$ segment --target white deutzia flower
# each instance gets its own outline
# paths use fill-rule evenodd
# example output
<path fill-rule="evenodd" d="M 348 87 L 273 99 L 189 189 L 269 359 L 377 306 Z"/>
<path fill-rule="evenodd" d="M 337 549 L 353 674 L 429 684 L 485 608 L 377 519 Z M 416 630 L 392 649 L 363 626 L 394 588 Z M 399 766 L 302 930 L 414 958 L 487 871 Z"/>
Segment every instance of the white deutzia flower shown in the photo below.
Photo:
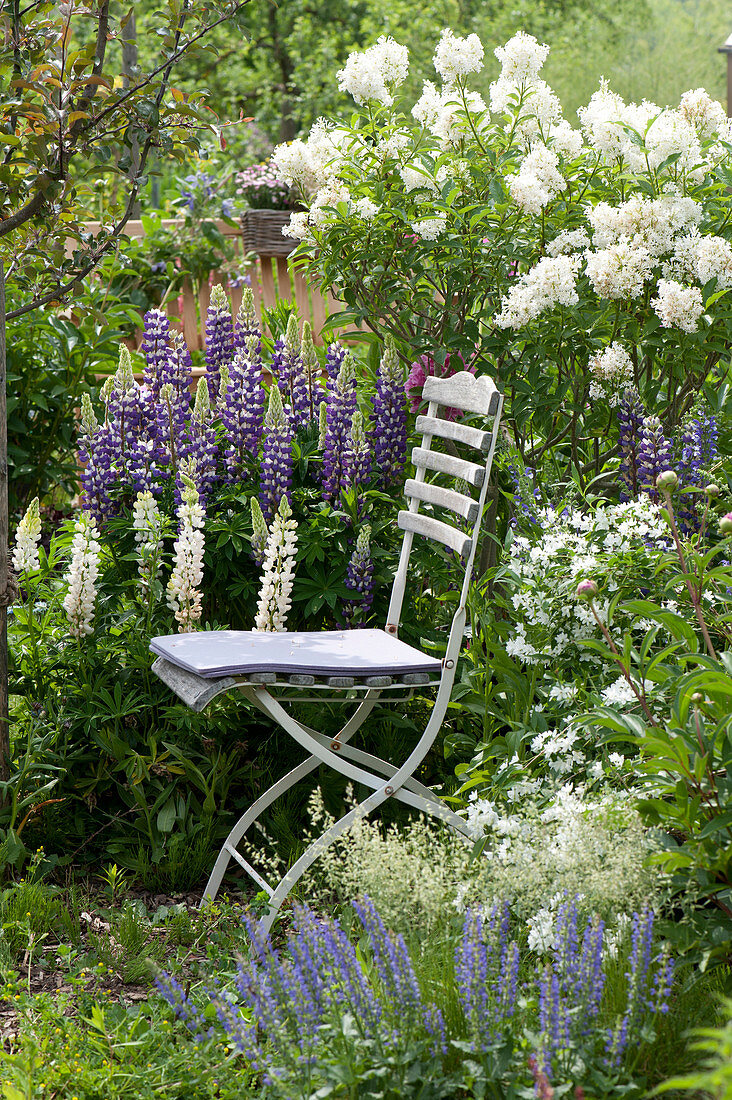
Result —
<path fill-rule="evenodd" d="M 379 212 L 380 206 L 367 197 L 364 197 L 357 200 L 353 203 L 353 209 L 359 217 L 366 221 L 371 221 Z"/>
<path fill-rule="evenodd" d="M 311 205 L 309 213 L 309 225 L 313 227 L 321 227 L 333 218 L 332 210 L 342 203 L 350 205 L 351 197 L 348 188 L 343 184 L 337 181 L 333 181 L 320 189 Z"/>
<path fill-rule="evenodd" d="M 658 294 L 650 303 L 660 320 L 663 327 L 677 327 L 689 333 L 697 331 L 699 320 L 704 311 L 704 304 L 701 290 L 697 287 L 685 287 L 676 281 L 661 279 L 658 283 Z"/>
<path fill-rule="evenodd" d="M 408 49 L 394 41 L 391 37 L 381 36 L 375 44 L 363 52 L 354 52 L 349 55 L 344 68 L 337 73 L 339 89 L 351 95 L 358 105 L 362 105 L 372 100 L 389 107 L 393 102 L 393 93 L 404 81 L 408 74 Z"/>
<path fill-rule="evenodd" d="M 646 152 L 650 169 L 655 172 L 667 158 L 674 156 L 678 158 L 671 168 L 675 171 L 691 171 L 699 166 L 702 159 L 701 147 L 696 131 L 680 111 L 665 110 L 652 120 L 645 136 Z"/>
<path fill-rule="evenodd" d="M 519 207 L 532 214 L 538 214 L 551 199 L 560 191 L 566 188 L 567 182 L 558 170 L 558 157 L 556 152 L 541 143 L 532 148 L 521 164 L 519 173 L 508 177 L 507 181 L 510 194 Z"/>
<path fill-rule="evenodd" d="M 701 206 L 690 198 L 667 193 L 654 201 L 637 195 L 615 208 L 602 201 L 589 211 L 588 218 L 593 230 L 593 241 L 595 248 L 601 249 L 613 246 L 625 239 L 630 241 L 634 247 L 643 247 L 654 257 L 658 257 L 672 250 L 679 235 L 700 222 L 702 214 Z"/>
<path fill-rule="evenodd" d="M 626 240 L 621 240 L 617 245 L 586 253 L 585 270 L 595 292 L 600 298 L 612 300 L 638 297 L 642 293 L 646 280 L 650 277 L 652 270 L 652 257 L 645 247 L 635 247 Z"/>
<path fill-rule="evenodd" d="M 445 29 L 442 33 L 440 40 L 433 56 L 434 67 L 445 83 L 454 84 L 460 76 L 464 76 L 472 72 L 479 72 L 483 66 L 484 48 L 476 34 L 470 34 L 467 38 L 456 37 L 450 29 Z"/>
<path fill-rule="evenodd" d="M 15 545 L 12 555 L 13 568 L 18 575 L 35 572 L 40 568 L 40 561 L 38 547 L 41 536 L 41 526 L 38 496 L 32 500 L 18 526 L 16 533 Z"/>
<path fill-rule="evenodd" d="M 576 305 L 579 299 L 576 289 L 576 279 L 581 257 L 560 255 L 556 257 L 544 257 L 527 273 L 520 278 L 517 283 L 503 299 L 501 312 L 494 317 L 494 323 L 501 328 L 521 328 L 543 312 L 559 304 L 569 306 Z"/>
<path fill-rule="evenodd" d="M 549 46 L 545 44 L 540 44 L 535 37 L 519 30 L 504 46 L 495 48 L 494 53 L 502 66 L 501 79 L 518 84 L 536 80 L 549 53 Z"/>
<path fill-rule="evenodd" d="M 174 544 L 174 560 L 173 569 L 167 585 L 167 601 L 179 625 L 179 632 L 191 632 L 202 613 L 200 586 L 203 578 L 204 532 L 205 513 L 200 501 L 197 487 L 188 475 L 181 474 L 183 485 L 181 502 L 177 510 L 178 525 L 178 536 Z"/>
<path fill-rule="evenodd" d="M 150 592 L 152 581 L 160 576 L 160 554 L 162 547 L 162 539 L 163 521 L 156 501 L 151 492 L 138 492 L 133 507 L 133 525 L 138 554 L 138 569 L 143 598 Z"/>
<path fill-rule="evenodd" d="M 582 134 L 576 130 L 565 120 L 561 120 L 551 131 L 552 147 L 563 157 L 568 160 L 574 160 L 582 153 L 584 146 Z"/>
<path fill-rule="evenodd" d="M 721 289 L 732 285 L 732 245 L 724 238 L 714 235 L 699 236 L 694 239 L 694 246 L 696 273 L 700 281 L 704 284 L 713 278 L 717 279 L 717 287 Z"/>
<path fill-rule="evenodd" d="M 421 238 L 427 240 L 436 240 L 446 229 L 447 218 L 444 214 L 431 218 L 423 219 L 413 223 L 411 227 L 414 233 Z"/>
<path fill-rule="evenodd" d="M 721 103 L 712 99 L 702 87 L 694 90 L 689 90 L 682 95 L 678 108 L 679 112 L 689 124 L 693 126 L 701 140 L 709 140 L 725 130 L 728 122 L 726 113 Z"/>
<path fill-rule="evenodd" d="M 547 243 L 546 250 L 548 255 L 553 256 L 585 251 L 590 246 L 590 239 L 585 229 L 579 229 L 575 230 L 566 230 L 561 232 L 551 241 Z"/>
<path fill-rule="evenodd" d="M 290 221 L 282 227 L 282 235 L 297 240 L 304 240 L 312 236 L 309 221 L 309 217 L 307 211 L 302 212 L 292 212 L 290 216 Z"/>
<path fill-rule="evenodd" d="M 632 385 L 634 381 L 633 363 L 629 355 L 618 341 L 614 341 L 589 359 L 588 368 L 593 378 L 593 382 L 590 387 L 590 398 L 598 398 L 613 394 L 616 400 L 627 385 Z"/>
<path fill-rule="evenodd" d="M 71 550 L 71 560 L 67 577 L 68 591 L 63 603 L 70 625 L 70 633 L 75 637 L 80 638 L 93 632 L 93 624 L 96 596 L 96 581 L 98 574 L 100 546 L 98 540 L 99 534 L 93 519 L 87 512 L 82 512 L 76 522 Z"/>
<path fill-rule="evenodd" d="M 605 705 L 620 708 L 636 705 L 638 701 L 636 696 L 632 688 L 625 678 L 621 676 L 602 691 L 601 695 Z"/>
<path fill-rule="evenodd" d="M 271 527 L 265 550 L 255 630 L 275 632 L 284 630 L 287 614 L 291 606 L 291 595 L 294 577 L 297 537 L 297 523 L 291 518 L 292 514 L 287 498 L 283 496 Z"/>
<path fill-rule="evenodd" d="M 481 96 L 475 92 L 466 92 L 463 100 L 454 89 L 446 87 L 441 94 L 430 81 L 424 81 L 423 94 L 412 109 L 413 116 L 435 136 L 445 148 L 456 145 L 474 127 L 481 131 L 488 125 L 487 108 Z M 470 119 L 466 116 L 466 108 Z"/>
<path fill-rule="evenodd" d="M 400 168 L 399 172 L 407 192 L 411 192 L 415 190 L 426 189 L 432 192 L 438 192 L 437 182 L 429 172 L 424 168 L 411 165 L 405 165 Z"/>

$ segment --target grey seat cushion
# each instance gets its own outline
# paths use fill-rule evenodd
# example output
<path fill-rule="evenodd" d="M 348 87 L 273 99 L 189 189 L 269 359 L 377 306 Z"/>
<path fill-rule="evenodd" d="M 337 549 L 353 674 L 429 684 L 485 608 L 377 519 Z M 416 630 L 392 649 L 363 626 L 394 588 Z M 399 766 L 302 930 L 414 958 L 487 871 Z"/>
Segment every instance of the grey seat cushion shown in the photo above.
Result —
<path fill-rule="evenodd" d="M 363 678 L 382 675 L 394 677 L 410 673 L 428 673 L 437 678 L 441 671 L 441 659 L 428 656 L 381 629 L 310 632 L 264 632 L 223 630 L 161 636 L 151 639 L 150 650 L 170 662 L 203 678 L 212 678 L 260 673 L 275 673 L 283 675 L 344 676 Z"/>

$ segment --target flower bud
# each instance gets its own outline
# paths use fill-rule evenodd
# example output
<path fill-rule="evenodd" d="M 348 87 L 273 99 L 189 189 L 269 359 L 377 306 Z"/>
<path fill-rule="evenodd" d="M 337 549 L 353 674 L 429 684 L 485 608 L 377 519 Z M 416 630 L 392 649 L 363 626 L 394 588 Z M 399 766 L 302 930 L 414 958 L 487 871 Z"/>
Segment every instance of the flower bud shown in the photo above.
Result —
<path fill-rule="evenodd" d="M 718 485 L 712 483 L 705 486 L 705 492 L 708 498 L 713 499 L 719 497 L 720 493 L 720 489 Z"/>
<path fill-rule="evenodd" d="M 578 599 L 591 600 L 598 595 L 598 585 L 593 579 L 584 579 L 577 584 L 576 595 Z"/>
<path fill-rule="evenodd" d="M 678 488 L 679 480 L 675 471 L 671 470 L 666 470 L 659 474 L 656 479 L 656 487 L 661 491 L 667 491 L 671 492 Z"/>
<path fill-rule="evenodd" d="M 721 533 L 726 536 L 732 535 L 732 512 L 729 512 L 720 519 L 719 524 L 719 528 Z"/>
<path fill-rule="evenodd" d="M 704 697 L 702 693 L 697 692 L 691 695 L 691 702 L 696 706 L 701 705 L 704 701 Z"/>

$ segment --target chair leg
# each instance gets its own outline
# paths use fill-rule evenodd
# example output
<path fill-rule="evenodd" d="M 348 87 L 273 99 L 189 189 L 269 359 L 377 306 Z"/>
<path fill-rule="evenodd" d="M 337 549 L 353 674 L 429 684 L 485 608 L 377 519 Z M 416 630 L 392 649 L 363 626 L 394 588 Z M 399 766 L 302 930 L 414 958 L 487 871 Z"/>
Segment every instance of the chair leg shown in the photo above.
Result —
<path fill-rule="evenodd" d="M 279 780 L 247 809 L 230 831 L 213 867 L 202 896 L 201 905 L 212 902 L 217 894 L 226 871 L 232 856 L 231 849 L 235 850 L 248 829 L 254 824 L 262 812 L 278 798 L 317 767 L 323 761 L 311 754 L 301 763 Z M 382 694 L 375 689 L 367 695 L 353 714 L 336 736 L 344 744 L 361 726 Z M 268 693 L 261 690 L 244 689 L 245 696 L 265 713 L 271 716 L 267 701 Z M 271 889 L 245 862 L 241 861 L 244 868 L 260 886 L 272 894 Z M 332 741 L 297 723 L 303 731 L 313 736 L 326 748 Z"/>
<path fill-rule="evenodd" d="M 230 831 L 216 861 L 203 893 L 201 905 L 214 900 L 218 891 L 229 863 L 232 857 L 227 849 L 230 847 L 235 849 L 247 831 L 269 805 L 317 767 L 320 762 L 317 758 L 310 756 L 278 781 L 254 802 L 244 813 Z"/>

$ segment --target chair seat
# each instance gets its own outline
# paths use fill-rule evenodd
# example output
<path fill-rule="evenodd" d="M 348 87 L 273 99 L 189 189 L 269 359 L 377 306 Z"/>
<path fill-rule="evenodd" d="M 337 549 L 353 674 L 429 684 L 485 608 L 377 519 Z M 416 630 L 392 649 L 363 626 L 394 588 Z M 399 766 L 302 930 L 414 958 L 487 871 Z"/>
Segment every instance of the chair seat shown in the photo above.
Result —
<path fill-rule="evenodd" d="M 319 677 L 352 677 L 358 679 L 380 676 L 398 677 L 406 674 L 425 673 L 439 679 L 442 663 L 439 658 L 429 656 L 381 629 L 358 630 L 303 632 L 267 632 L 220 630 L 161 636 L 151 639 L 150 650 L 175 665 L 204 679 L 272 673 L 285 676 L 300 675 Z"/>

